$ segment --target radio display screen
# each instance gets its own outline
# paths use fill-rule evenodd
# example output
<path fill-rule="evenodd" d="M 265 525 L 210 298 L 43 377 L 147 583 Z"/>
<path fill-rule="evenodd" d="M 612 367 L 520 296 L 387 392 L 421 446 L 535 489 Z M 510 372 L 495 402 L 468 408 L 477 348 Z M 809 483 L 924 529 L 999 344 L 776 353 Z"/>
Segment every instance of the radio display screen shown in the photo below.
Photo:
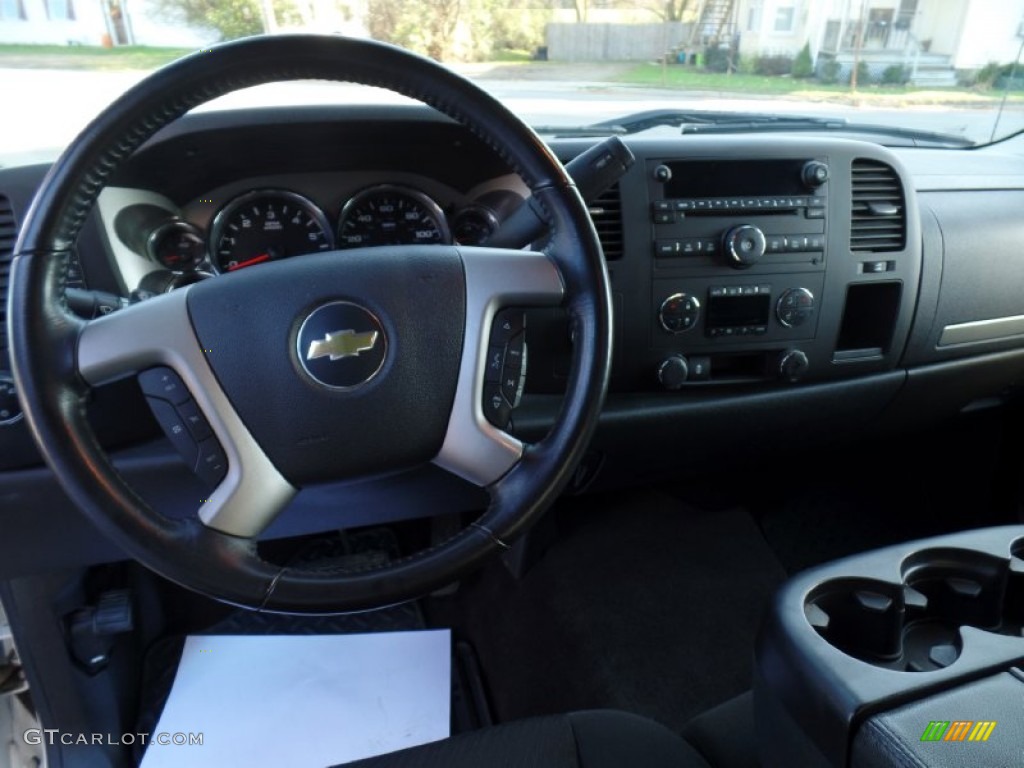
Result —
<path fill-rule="evenodd" d="M 715 328 L 750 326 L 766 326 L 769 320 L 770 310 L 770 295 L 723 296 L 709 297 L 705 328 Z"/>
<path fill-rule="evenodd" d="M 801 171 L 808 160 L 729 160 L 674 161 L 665 163 L 672 169 L 672 178 L 664 184 L 664 198 L 718 198 L 723 197 L 805 195 L 809 192 L 801 179 Z"/>

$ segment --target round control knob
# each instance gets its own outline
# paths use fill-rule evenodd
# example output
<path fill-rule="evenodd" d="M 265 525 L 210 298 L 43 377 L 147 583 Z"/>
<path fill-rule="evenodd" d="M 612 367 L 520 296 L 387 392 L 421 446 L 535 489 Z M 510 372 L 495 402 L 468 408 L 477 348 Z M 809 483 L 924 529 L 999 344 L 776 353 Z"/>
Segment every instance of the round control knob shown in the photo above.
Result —
<path fill-rule="evenodd" d="M 799 350 L 787 350 L 781 354 L 778 367 L 779 375 L 785 380 L 792 383 L 796 382 L 806 374 L 809 368 L 809 361 L 807 355 L 803 352 Z"/>
<path fill-rule="evenodd" d="M 687 379 L 689 374 L 689 368 L 687 360 L 682 354 L 674 354 L 665 359 L 660 365 L 658 369 L 658 379 L 665 389 L 672 390 L 676 390 L 680 389 Z"/>
<path fill-rule="evenodd" d="M 664 164 L 660 164 L 653 169 L 653 176 L 654 180 L 660 183 L 664 183 L 670 181 L 673 175 L 670 167 Z"/>
<path fill-rule="evenodd" d="M 742 225 L 730 229 L 726 234 L 724 240 L 724 250 L 732 266 L 739 269 L 747 268 L 758 262 L 766 251 L 766 240 L 762 230 L 752 225 Z"/>
<path fill-rule="evenodd" d="M 6 374 L 0 377 L 0 425 L 5 425 L 13 423 L 21 419 L 23 415 L 17 393 L 17 390 L 12 378 Z"/>
<path fill-rule="evenodd" d="M 802 181 L 808 188 L 815 189 L 825 184 L 828 180 L 830 175 L 829 168 L 825 163 L 818 161 L 809 161 L 803 167 L 801 174 Z"/>
<path fill-rule="evenodd" d="M 676 293 L 664 300 L 659 309 L 658 319 L 663 329 L 670 333 L 677 334 L 690 330 L 696 326 L 700 315 L 700 303 L 696 298 L 684 293 Z"/>
<path fill-rule="evenodd" d="M 815 304 L 814 297 L 810 290 L 801 287 L 788 289 L 781 294 L 776 305 L 776 313 L 779 323 L 788 328 L 794 328 L 802 325 L 811 317 Z"/>

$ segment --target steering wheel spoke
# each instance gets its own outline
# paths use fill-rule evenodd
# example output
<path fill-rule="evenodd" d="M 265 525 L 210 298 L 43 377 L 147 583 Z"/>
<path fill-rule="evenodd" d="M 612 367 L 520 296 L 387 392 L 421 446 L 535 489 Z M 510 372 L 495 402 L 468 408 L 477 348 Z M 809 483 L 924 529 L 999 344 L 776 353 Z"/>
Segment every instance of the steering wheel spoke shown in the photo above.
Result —
<path fill-rule="evenodd" d="M 479 486 L 489 486 L 506 474 L 522 456 L 524 446 L 521 442 L 491 422 L 485 414 L 491 398 L 503 398 L 505 409 L 513 406 L 500 391 L 500 378 L 510 364 L 505 339 L 497 337 L 495 318 L 503 307 L 556 306 L 563 301 L 564 289 L 559 270 L 547 255 L 540 252 L 483 248 L 460 248 L 466 282 L 466 322 L 458 384 L 444 443 L 434 463 Z"/>
<path fill-rule="evenodd" d="M 77 364 L 80 375 L 92 386 L 159 366 L 171 368 L 185 387 L 171 385 L 171 394 L 146 392 L 160 401 L 155 406 L 166 410 L 178 422 L 169 428 L 181 433 L 167 435 L 174 441 L 184 441 L 184 451 L 202 479 L 213 477 L 217 487 L 204 499 L 197 499 L 200 520 L 209 527 L 234 536 L 255 537 L 270 524 L 296 492 L 274 466 L 240 418 L 218 382 L 195 335 L 187 311 L 187 288 L 151 299 L 87 323 L 80 333 L 77 349 Z M 189 417 L 203 424 L 203 432 L 193 432 Z M 218 471 L 210 462 L 226 463 L 225 471 Z"/>

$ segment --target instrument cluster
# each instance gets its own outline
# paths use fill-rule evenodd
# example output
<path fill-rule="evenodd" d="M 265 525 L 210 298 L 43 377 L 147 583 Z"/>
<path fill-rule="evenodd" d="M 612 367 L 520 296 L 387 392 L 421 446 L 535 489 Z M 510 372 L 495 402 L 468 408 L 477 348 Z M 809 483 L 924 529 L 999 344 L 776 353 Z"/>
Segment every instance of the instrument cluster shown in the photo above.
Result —
<path fill-rule="evenodd" d="M 145 256 L 164 269 L 177 273 L 229 273 L 267 262 L 318 252 L 390 245 L 484 245 L 500 224 L 522 201 L 522 196 L 509 189 L 492 189 L 464 203 L 443 206 L 425 192 L 407 184 L 379 183 L 361 189 L 345 201 L 334 218 L 308 196 L 283 187 L 270 187 L 241 192 L 220 206 L 205 228 L 181 216 L 164 216 L 154 223 L 151 218 L 141 241 Z"/>

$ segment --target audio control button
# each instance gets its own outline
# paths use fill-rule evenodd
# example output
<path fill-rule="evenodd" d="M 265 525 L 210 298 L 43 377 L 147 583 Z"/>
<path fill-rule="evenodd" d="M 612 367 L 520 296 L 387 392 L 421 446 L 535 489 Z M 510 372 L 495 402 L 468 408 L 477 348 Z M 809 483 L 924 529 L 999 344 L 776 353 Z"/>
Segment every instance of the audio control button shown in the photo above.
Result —
<path fill-rule="evenodd" d="M 724 250 L 732 266 L 740 269 L 749 267 L 758 262 L 766 251 L 767 245 L 764 233 L 757 227 L 750 225 L 742 225 L 730 229 L 726 234 L 724 240 Z"/>

